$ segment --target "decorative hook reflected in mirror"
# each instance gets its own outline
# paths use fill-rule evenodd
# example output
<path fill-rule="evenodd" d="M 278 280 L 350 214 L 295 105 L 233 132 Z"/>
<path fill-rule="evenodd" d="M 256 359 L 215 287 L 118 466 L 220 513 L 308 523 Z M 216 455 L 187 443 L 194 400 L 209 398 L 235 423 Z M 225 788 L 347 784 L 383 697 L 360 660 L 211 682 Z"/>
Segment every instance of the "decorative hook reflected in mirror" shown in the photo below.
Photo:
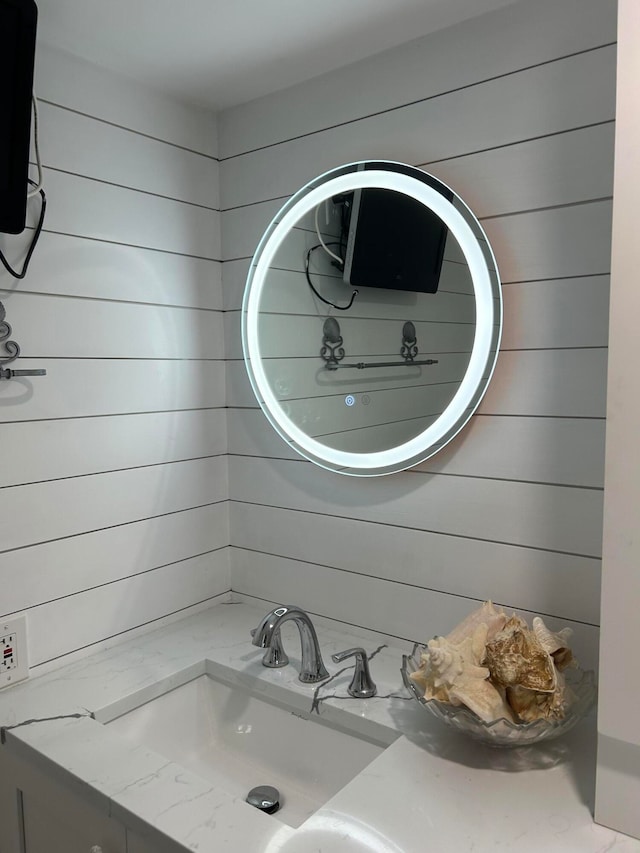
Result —
<path fill-rule="evenodd" d="M 438 364 L 438 359 L 429 359 L 415 360 L 418 353 L 417 339 L 415 326 L 410 320 L 404 323 L 402 331 L 402 345 L 399 351 L 404 360 L 348 363 L 341 363 L 345 355 L 344 342 L 338 321 L 333 317 L 328 317 L 323 324 L 323 335 L 320 355 L 325 363 L 325 369 L 332 371 L 342 368 L 351 368 L 360 369 L 395 367 L 404 365 L 411 366 L 418 366 Z"/>

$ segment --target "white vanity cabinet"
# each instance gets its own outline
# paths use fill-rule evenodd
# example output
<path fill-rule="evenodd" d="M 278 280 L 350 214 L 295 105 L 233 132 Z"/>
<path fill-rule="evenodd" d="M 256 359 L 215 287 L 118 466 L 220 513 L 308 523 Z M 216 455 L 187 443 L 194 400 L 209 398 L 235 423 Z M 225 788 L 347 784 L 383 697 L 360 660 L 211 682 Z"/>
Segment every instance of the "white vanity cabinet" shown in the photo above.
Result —
<path fill-rule="evenodd" d="M 152 839 L 148 837 L 144 837 L 128 829 L 127 832 L 127 853 L 187 853 L 186 848 L 175 844 L 167 839 Z"/>
<path fill-rule="evenodd" d="M 109 805 L 106 797 L 102 802 L 94 801 L 80 791 L 57 781 L 43 770 L 38 769 L 0 747 L 0 853 L 186 853 L 185 848 L 171 841 L 149 826 L 146 834 L 144 823 L 133 830 L 109 815 Z"/>
<path fill-rule="evenodd" d="M 93 853 L 127 853 L 127 839 L 124 825 L 109 817 L 107 800 L 101 807 L 28 763 L 8 754 L 7 748 L 0 748 L 0 853 Z"/>
<path fill-rule="evenodd" d="M 25 853 L 127 853 L 126 827 L 97 810 L 94 806 L 50 783 L 46 791 L 32 792 L 22 791 L 22 816 Z"/>

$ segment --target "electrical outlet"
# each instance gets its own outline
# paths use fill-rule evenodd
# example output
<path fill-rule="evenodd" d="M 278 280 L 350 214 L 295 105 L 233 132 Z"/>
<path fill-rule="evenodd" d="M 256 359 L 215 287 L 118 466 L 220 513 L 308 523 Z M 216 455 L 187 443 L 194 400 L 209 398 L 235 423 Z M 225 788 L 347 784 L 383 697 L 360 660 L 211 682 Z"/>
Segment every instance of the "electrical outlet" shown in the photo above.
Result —
<path fill-rule="evenodd" d="M 6 687 L 28 678 L 27 636 L 26 627 L 26 616 L 24 614 L 0 620 L 0 688 Z"/>

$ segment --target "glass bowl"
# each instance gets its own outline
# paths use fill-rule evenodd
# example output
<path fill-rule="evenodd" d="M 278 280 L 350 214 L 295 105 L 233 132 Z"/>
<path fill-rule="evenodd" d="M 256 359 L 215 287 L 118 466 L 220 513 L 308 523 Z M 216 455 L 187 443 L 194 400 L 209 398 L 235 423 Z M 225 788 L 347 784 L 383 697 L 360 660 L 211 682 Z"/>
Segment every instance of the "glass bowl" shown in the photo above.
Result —
<path fill-rule="evenodd" d="M 421 664 L 420 655 L 427 646 L 417 644 L 410 655 L 403 655 L 402 675 L 405 686 L 421 705 L 444 723 L 472 738 L 494 747 L 516 747 L 529 745 L 553 739 L 565 734 L 587 715 L 594 704 L 597 692 L 593 671 L 584 671 L 575 666 L 562 672 L 575 697 L 562 720 L 541 720 L 525 723 L 514 723 L 504 718 L 487 723 L 466 707 L 456 706 L 433 699 L 427 700 L 421 694 L 420 689 L 408 676 L 419 669 Z"/>

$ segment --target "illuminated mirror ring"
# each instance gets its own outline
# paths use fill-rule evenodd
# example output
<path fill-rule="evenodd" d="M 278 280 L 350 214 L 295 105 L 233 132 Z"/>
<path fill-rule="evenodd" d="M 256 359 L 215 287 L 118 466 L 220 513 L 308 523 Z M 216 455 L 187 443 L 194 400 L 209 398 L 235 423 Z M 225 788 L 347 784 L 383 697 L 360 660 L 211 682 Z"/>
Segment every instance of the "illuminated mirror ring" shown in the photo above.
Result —
<path fill-rule="evenodd" d="M 483 396 L 495 366 L 501 331 L 502 303 L 495 261 L 487 240 L 484 251 L 492 258 L 494 270 L 490 270 L 477 235 L 485 236 L 478 221 L 458 197 L 458 201 L 466 213 L 466 217 L 440 192 L 423 179 L 430 177 L 414 167 L 402 166 L 404 172 L 385 170 L 385 161 L 376 161 L 375 167 L 361 172 L 362 164 L 352 164 L 332 171 L 310 183 L 293 196 L 276 215 L 259 244 L 250 266 L 242 310 L 242 338 L 245 361 L 254 392 L 263 410 L 276 430 L 300 454 L 326 468 L 353 475 L 370 476 L 397 472 L 422 462 L 451 440 L 469 420 Z M 384 450 L 371 452 L 350 452 L 330 447 L 307 433 L 288 416 L 267 377 L 260 348 L 260 305 L 270 268 L 276 254 L 296 223 L 328 199 L 369 187 L 402 193 L 420 202 L 438 215 L 457 241 L 469 268 L 474 290 L 476 318 L 473 343 L 467 369 L 456 393 L 439 417 L 423 431 L 409 440 Z M 402 164 L 389 163 L 394 169 Z M 430 178 L 434 184 L 445 185 Z"/>

